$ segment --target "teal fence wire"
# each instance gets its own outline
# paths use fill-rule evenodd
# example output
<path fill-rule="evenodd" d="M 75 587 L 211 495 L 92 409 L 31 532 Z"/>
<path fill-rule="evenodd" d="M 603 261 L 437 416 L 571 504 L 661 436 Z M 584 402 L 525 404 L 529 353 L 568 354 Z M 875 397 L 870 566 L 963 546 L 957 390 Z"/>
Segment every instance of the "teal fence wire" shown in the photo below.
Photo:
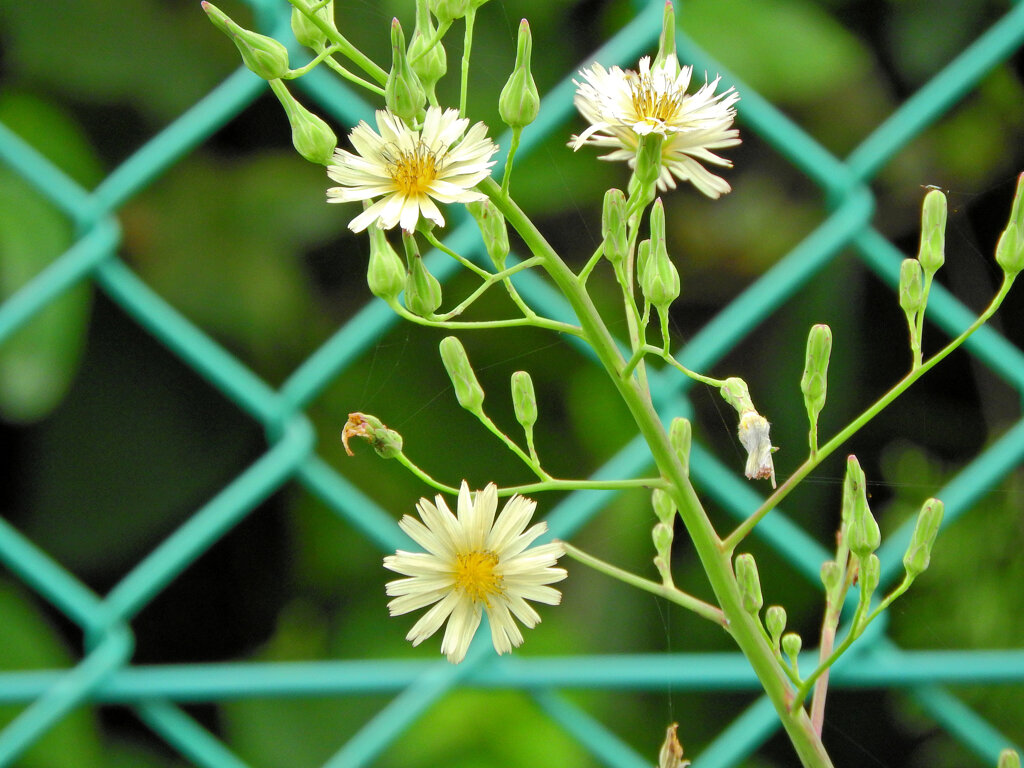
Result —
<path fill-rule="evenodd" d="M 452 666 L 425 651 L 418 660 L 379 658 L 148 666 L 133 664 L 133 621 L 166 587 L 265 500 L 291 482 L 302 486 L 383 553 L 405 545 L 393 511 L 383 509 L 318 455 L 318 443 L 338 437 L 318 434 L 306 412 L 310 403 L 390 330 L 396 319 L 383 303 L 371 300 L 275 388 L 157 294 L 119 255 L 123 234 L 118 210 L 263 94 L 265 83 L 241 68 L 139 149 L 92 189 L 84 189 L 33 147 L 32 139 L 0 124 L 0 159 L 62 211 L 75 230 L 74 245 L 0 305 L 0 344 L 75 286 L 89 282 L 264 429 L 268 449 L 103 594 L 97 593 L 5 519 L 0 519 L 0 563 L 83 632 L 84 652 L 71 668 L 0 672 L 0 703 L 23 707 L 0 735 L 0 766 L 10 766 L 78 707 L 114 704 L 130 707 L 149 728 L 190 763 L 207 768 L 239 768 L 248 765 L 227 742 L 185 711 L 183 704 L 251 698 L 272 699 L 365 695 L 387 696 L 390 700 L 324 762 L 324 768 L 369 766 L 448 693 L 461 687 L 523 691 L 559 726 L 593 754 L 595 763 L 623 768 L 652 765 L 654 755 L 642 755 L 565 693 L 574 689 L 708 691 L 756 691 L 756 681 L 740 655 L 683 653 L 563 657 L 519 656 L 496 658 L 485 642 L 476 642 L 464 664 Z M 679 6 L 678 54 L 699 71 L 719 72 L 742 93 L 741 116 L 744 131 L 758 135 L 821 190 L 824 214 L 815 229 L 676 352 L 691 369 L 709 370 L 809 281 L 850 250 L 886 284 L 896 286 L 902 253 L 873 226 L 876 176 L 894 156 L 970 95 L 981 80 L 1016 53 L 1024 41 L 1024 4 L 1014 5 L 844 157 L 836 157 L 751 88 L 728 73 L 728 62 L 714 61 L 688 37 L 684 3 Z M 904 689 L 930 719 L 990 765 L 1011 740 L 964 703 L 949 685 L 1024 683 L 1024 651 L 906 651 L 887 636 L 885 626 L 875 628 L 833 672 L 834 687 Z M 964 515 L 1024 458 L 1024 418 L 998 438 L 935 494 L 946 502 L 946 527 Z M 760 697 L 695 756 L 701 768 L 742 765 L 779 727 L 768 700 Z M 702 492 L 740 520 L 760 504 L 759 491 L 703 446 L 695 444 L 691 471 Z M 828 550 L 780 510 L 759 525 L 756 534 L 814 585 Z M 635 15 L 591 59 L 628 66 L 657 44 L 663 1 L 635 2 Z M 373 106 L 319 71 L 302 81 L 305 97 L 345 127 L 369 116 Z M 1024 353 L 987 327 L 967 342 L 971 355 L 1024 396 Z M 550 134 L 565 134 L 573 112 L 573 71 L 545 95 L 539 121 L 525 134 L 524 158 Z M 614 501 L 611 493 L 578 492 L 567 496 L 546 516 L 553 534 L 567 539 Z M 944 289 L 935 286 L 927 314 L 933 324 L 952 336 L 976 316 Z M 659 411 L 667 415 L 691 412 L 688 380 L 663 371 L 651 376 Z M 597 476 L 641 476 L 649 460 L 639 436 L 603 466 Z M 911 523 L 889 535 L 880 553 L 883 586 L 898 580 Z M 517 283 L 527 299 L 550 317 L 568 312 L 542 281 L 523 273 Z M 287 12 L 275 2 L 251 0 L 263 31 L 287 39 Z M 461 253 L 476 253 L 481 244 L 471 221 L 450 228 L 447 242 Z M 441 280 L 452 277 L 456 264 L 438 257 L 430 262 Z"/>

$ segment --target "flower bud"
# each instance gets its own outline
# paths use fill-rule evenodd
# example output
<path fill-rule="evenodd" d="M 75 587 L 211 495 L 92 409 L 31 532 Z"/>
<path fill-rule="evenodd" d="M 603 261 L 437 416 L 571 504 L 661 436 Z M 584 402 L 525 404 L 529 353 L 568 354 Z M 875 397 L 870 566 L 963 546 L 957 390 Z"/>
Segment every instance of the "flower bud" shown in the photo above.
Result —
<path fill-rule="evenodd" d="M 621 190 L 612 188 L 605 193 L 602 211 L 602 236 L 604 245 L 603 254 L 606 259 L 614 265 L 622 263 L 626 258 L 628 251 L 626 203 L 625 195 Z"/>
<path fill-rule="evenodd" d="M 293 146 L 302 157 L 310 162 L 321 165 L 328 165 L 332 160 L 337 144 L 337 139 L 335 134 L 325 121 L 302 106 L 291 94 L 283 83 L 271 85 L 285 111 L 291 128 Z"/>
<path fill-rule="evenodd" d="M 832 334 L 828 325 L 818 324 L 811 327 L 806 348 L 805 366 L 800 386 L 811 421 L 816 424 L 817 416 L 825 404 L 827 387 L 827 373 L 832 345 Z"/>
<path fill-rule="evenodd" d="M 924 298 L 923 289 L 923 270 L 918 260 L 908 258 L 903 260 L 900 271 L 899 288 L 899 303 L 904 312 L 911 316 L 920 311 L 923 307 Z"/>
<path fill-rule="evenodd" d="M 866 483 L 866 478 L 855 455 L 849 455 L 848 459 L 846 473 L 844 478 L 841 521 L 842 527 L 846 527 L 852 518 L 857 499 Z"/>
<path fill-rule="evenodd" d="M 651 252 L 642 269 L 638 272 L 640 285 L 645 298 L 653 305 L 660 308 L 666 308 L 678 297 L 680 290 L 680 282 L 678 272 L 668 255 L 666 246 L 664 209 L 662 201 L 659 197 L 651 208 L 650 218 Z"/>
<path fill-rule="evenodd" d="M 648 188 L 653 188 L 661 173 L 662 165 L 662 153 L 663 136 L 657 133 L 651 133 L 640 137 L 639 145 L 636 156 L 634 175 L 639 183 Z"/>
<path fill-rule="evenodd" d="M 536 397 L 532 379 L 529 373 L 525 371 L 518 371 L 512 374 L 511 387 L 514 409 L 517 421 L 529 432 L 537 421 L 538 414 Z"/>
<path fill-rule="evenodd" d="M 765 626 L 772 640 L 773 644 L 777 649 L 781 637 L 785 629 L 787 621 L 787 615 L 785 610 L 782 606 L 776 605 L 772 605 L 766 610 L 765 617 Z"/>
<path fill-rule="evenodd" d="M 782 648 L 787 657 L 794 661 L 798 657 L 802 646 L 802 639 L 796 632 L 789 632 L 782 636 L 781 642 Z"/>
<path fill-rule="evenodd" d="M 909 578 L 914 579 L 929 567 L 931 551 L 942 521 L 944 510 L 944 503 L 937 499 L 929 499 L 924 504 L 918 516 L 911 540 L 903 559 L 904 567 Z"/>
<path fill-rule="evenodd" d="M 440 352 L 443 363 L 453 384 L 459 404 L 467 410 L 473 413 L 481 413 L 484 396 L 484 392 L 476 377 L 462 343 L 455 336 L 448 336 L 440 342 Z"/>
<path fill-rule="evenodd" d="M 394 17 L 391 28 L 391 37 L 393 61 L 385 86 L 385 100 L 388 110 L 407 121 L 413 121 L 424 107 L 426 100 L 426 94 L 423 87 L 415 73 L 410 66 L 406 55 L 404 34 L 398 19 Z"/>
<path fill-rule="evenodd" d="M 763 605 L 763 601 L 757 568 L 753 555 L 748 553 L 735 556 L 735 573 L 738 583 L 744 609 L 750 614 L 757 614 Z"/>
<path fill-rule="evenodd" d="M 922 221 L 921 236 L 918 260 L 926 273 L 932 275 L 944 264 L 945 231 L 947 216 L 947 203 L 945 195 L 939 190 L 932 188 L 925 197 L 922 210 Z"/>
<path fill-rule="evenodd" d="M 859 561 L 858 583 L 860 588 L 862 601 L 867 602 L 879 584 L 880 578 L 880 562 L 878 557 L 873 552 L 865 558 Z"/>
<path fill-rule="evenodd" d="M 430 10 L 442 26 L 450 25 L 452 21 L 462 18 L 466 15 L 471 6 L 470 0 L 430 0 Z"/>
<path fill-rule="evenodd" d="M 539 93 L 531 72 L 532 37 L 527 20 L 522 19 L 518 32 L 517 53 L 514 68 L 499 97 L 499 113 L 503 121 L 512 129 L 521 129 L 535 120 L 539 111 L 540 103 Z"/>
<path fill-rule="evenodd" d="M 843 579 L 843 570 L 836 561 L 829 560 L 823 563 L 820 572 L 820 578 L 827 592 L 831 593 L 838 589 Z"/>
<path fill-rule="evenodd" d="M 416 0 L 416 19 L 414 32 L 409 46 L 408 57 L 410 65 L 428 94 L 433 94 L 436 84 L 447 72 L 447 61 L 445 49 L 439 39 L 428 49 L 427 47 L 437 34 L 429 10 L 427 0 Z"/>
<path fill-rule="evenodd" d="M 666 0 L 663 17 L 663 25 L 659 40 L 659 49 L 653 65 L 655 68 L 664 62 L 664 61 L 677 58 L 675 35 L 676 28 L 674 11 L 672 0 Z"/>
<path fill-rule="evenodd" d="M 648 238 L 639 243 L 637 250 L 637 255 L 636 266 L 638 274 L 642 274 L 647 268 L 652 253 L 651 242 Z"/>
<path fill-rule="evenodd" d="M 430 317 L 440 305 L 442 300 L 441 283 L 429 272 L 421 256 L 417 254 L 413 258 L 408 272 L 405 279 L 405 287 L 404 302 L 409 311 L 421 317 Z"/>
<path fill-rule="evenodd" d="M 500 271 L 504 269 L 507 256 L 510 250 L 506 222 L 502 214 L 489 199 L 481 201 L 467 203 L 466 207 L 476 221 L 489 256 Z"/>
<path fill-rule="evenodd" d="M 392 458 L 401 453 L 403 442 L 401 435 L 395 431 L 386 427 L 379 419 L 371 415 L 356 412 L 348 414 L 348 419 L 342 431 L 342 440 L 346 453 L 350 456 L 354 455 L 348 441 L 354 437 L 368 440 L 377 454 L 383 458 Z"/>
<path fill-rule="evenodd" d="M 1008 748 L 1001 751 L 998 759 L 997 768 L 1021 768 L 1021 760 L 1019 754 L 1013 749 Z"/>
<path fill-rule="evenodd" d="M 880 546 L 880 531 L 867 503 L 866 484 L 863 472 L 854 456 L 850 456 L 848 460 L 847 480 L 852 498 L 852 510 L 847 537 L 848 547 L 862 562 Z M 847 488 L 847 484 L 844 484 L 844 502 Z"/>
<path fill-rule="evenodd" d="M 274 39 L 243 28 L 212 4 L 204 0 L 201 4 L 210 19 L 217 27 L 231 38 L 240 52 L 243 62 L 247 68 L 263 79 L 274 80 L 281 78 L 289 72 L 288 52 L 284 45 Z"/>
<path fill-rule="evenodd" d="M 652 506 L 658 519 L 663 523 L 670 526 L 673 524 L 677 508 L 670 495 L 664 489 L 654 489 L 652 492 Z"/>
<path fill-rule="evenodd" d="M 996 261 L 1008 276 L 1013 277 L 1024 268 L 1024 173 L 1018 177 L 1017 186 L 1007 227 L 999 239 L 996 250 Z"/>
<path fill-rule="evenodd" d="M 685 475 L 689 476 L 689 467 L 692 438 L 692 425 L 688 419 L 676 416 L 671 423 L 669 432 L 670 443 L 677 456 L 683 468 Z"/>
<path fill-rule="evenodd" d="M 370 254 L 367 271 L 367 280 L 369 288 L 374 295 L 388 301 L 395 299 L 406 285 L 406 272 L 402 260 L 390 244 L 384 231 L 378 227 L 372 225 L 369 229 L 370 241 Z"/>
<path fill-rule="evenodd" d="M 673 530 L 671 526 L 661 522 L 655 524 L 652 530 L 652 538 L 655 549 L 662 561 L 665 562 L 669 556 L 673 539 Z"/>
<path fill-rule="evenodd" d="M 319 26 L 312 21 L 307 14 L 301 11 L 298 7 L 293 5 L 291 16 L 291 29 L 297 41 L 301 44 L 315 50 L 319 51 L 329 43 L 326 35 Z M 329 0 L 324 4 L 316 3 L 316 10 L 310 10 L 312 14 L 321 20 L 331 29 L 337 32 L 334 19 L 334 0 Z"/>

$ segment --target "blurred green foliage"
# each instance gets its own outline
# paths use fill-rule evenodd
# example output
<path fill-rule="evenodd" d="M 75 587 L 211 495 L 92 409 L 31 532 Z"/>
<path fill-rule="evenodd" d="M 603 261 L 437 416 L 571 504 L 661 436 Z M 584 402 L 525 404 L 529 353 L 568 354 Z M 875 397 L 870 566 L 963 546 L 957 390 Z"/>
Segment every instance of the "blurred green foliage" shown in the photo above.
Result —
<path fill-rule="evenodd" d="M 101 593 L 259 454 L 263 444 L 256 427 L 107 301 L 84 285 L 66 294 L 0 350 L 0 436 L 14 448 L 0 491 L 5 517 Z M 363 277 L 367 246 L 344 228 L 352 211 L 322 204 L 327 178 L 292 152 L 285 117 L 266 95 L 121 209 L 125 260 L 160 295 L 275 386 L 371 298 Z M 436 637 L 414 650 L 403 640 L 412 618 L 387 619 L 379 552 L 305 491 L 289 487 L 265 505 L 212 556 L 194 567 L 136 623 L 141 658 L 153 662 L 387 657 L 428 658 L 437 653 Z M 70 4 L 6 3 L 0 7 L 4 83 L 0 119 L 88 189 L 235 69 L 236 52 L 193 3 L 85 1 Z M 843 156 L 1006 9 L 987 1 L 694 0 L 678 5 L 683 30 L 834 153 Z M 347 459 L 336 437 L 350 410 L 373 412 L 404 435 L 407 454 L 446 483 L 524 480 L 521 468 L 456 405 L 436 351 L 442 332 L 399 324 L 328 388 L 308 409 L 320 436 L 319 454 L 397 517 L 430 490 L 366 449 Z M 822 431 L 828 435 L 904 370 L 907 362 L 896 299 L 851 259 L 844 257 L 709 373 L 744 376 L 773 426 L 781 477 L 798 464 L 807 437 L 798 385 L 807 327 L 828 321 L 837 338 Z M 913 252 L 922 183 L 951 189 L 951 252 L 942 278 L 975 307 L 992 284 L 990 207 L 1008 205 L 1007 180 L 1024 165 L 1024 96 L 1019 65 L 999 67 L 977 90 L 896 157 L 878 179 L 878 227 Z M 714 203 L 687 189 L 666 198 L 670 243 L 684 286 L 672 317 L 679 344 L 823 220 L 821 194 L 741 123 L 745 144 L 734 153 L 733 194 Z M 1003 589 L 1024 566 L 1017 477 L 941 538 L 931 567 L 894 616 L 895 638 L 912 647 L 1020 647 L 1018 590 Z M 873 506 L 890 529 L 1018 414 L 1019 405 L 985 371 L 953 362 L 943 381 L 921 384 L 924 406 L 900 405 L 850 445 L 880 484 Z M 507 381 L 514 369 L 529 369 L 539 392 L 538 449 L 554 474 L 585 477 L 631 439 L 628 417 L 601 374 L 557 339 L 531 332 L 463 335 L 496 422 L 518 437 Z M 404 768 L 599 764 L 520 694 L 472 691 L 446 697 L 378 765 Z M 573 566 L 561 608 L 543 611 L 544 623 L 528 636 L 522 655 L 725 650 L 729 639 L 694 618 Z M 470 114 L 497 126 L 497 95 L 513 63 L 518 18 L 529 18 L 535 39 L 533 72 L 543 95 L 636 12 L 623 0 L 553 3 L 543 0 L 493 0 L 481 10 L 474 50 Z M 196 714 L 253 765 L 319 766 L 385 702 L 378 698 L 235 701 Z M 582 264 L 598 244 L 600 199 L 608 185 L 626 185 L 625 169 L 563 145 L 575 123 L 525 157 L 512 182 L 515 196 L 572 264 Z M 749 695 L 577 693 L 576 700 L 652 761 L 664 724 L 678 718 L 689 756 L 750 702 Z M 27 768 L 184 765 L 135 721 L 104 710 L 75 712 L 24 758 Z M 74 226 L 9 171 L 0 167 L 0 292 L 7 296 L 71 244 Z M 5 571 L 0 571 L 0 665 L 5 669 L 65 667 L 74 661 L 81 638 Z M 578 535 L 579 546 L 652 577 L 647 498 L 624 494 Z M 783 601 L 810 646 L 820 609 L 817 590 L 755 542 L 767 604 Z M 338 21 L 355 42 L 386 66 L 387 22 L 394 13 L 411 29 L 411 3 L 336 1 Z M 787 512 L 826 544 L 836 526 L 841 469 L 827 465 L 787 503 Z M 726 462 L 741 466 L 734 425 L 712 391 L 694 390 L 696 435 Z M 965 697 L 1008 734 L 1022 741 L 1019 686 L 965 692 Z M 930 733 L 902 765 L 966 765 L 941 734 Z M 709 591 L 682 532 L 676 534 L 677 583 L 705 598 Z M 892 696 L 892 742 L 913 744 L 929 723 Z M 599 269 L 590 284 L 608 318 L 620 310 L 612 276 Z M 860 753 L 837 739 L 837 765 L 862 765 Z M 774 743 L 757 764 L 786 765 L 786 751 Z M 444 287 L 449 298 L 466 294 L 473 283 L 459 276 Z M 225 3 L 225 11 L 251 24 L 245 5 Z M 450 76 L 439 92 L 451 102 L 458 87 Z M 462 48 L 457 32 L 448 47 L 450 67 Z"/>

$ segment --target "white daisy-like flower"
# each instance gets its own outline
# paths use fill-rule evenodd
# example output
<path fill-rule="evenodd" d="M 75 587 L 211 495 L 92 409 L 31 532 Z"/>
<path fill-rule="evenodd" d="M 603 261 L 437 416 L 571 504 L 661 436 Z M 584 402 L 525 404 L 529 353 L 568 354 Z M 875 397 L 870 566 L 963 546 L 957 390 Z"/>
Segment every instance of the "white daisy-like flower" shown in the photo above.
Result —
<path fill-rule="evenodd" d="M 547 527 L 543 521 L 527 529 L 537 503 L 522 496 L 511 497 L 495 520 L 498 496 L 494 483 L 473 494 L 464 480 L 458 498 L 456 517 L 439 494 L 434 503 L 422 498 L 417 506 L 421 521 L 407 514 L 398 525 L 427 552 L 417 553 L 401 551 L 384 558 L 384 567 L 408 577 L 388 582 L 385 592 L 394 598 L 388 605 L 392 617 L 432 605 L 414 625 L 406 637 L 415 646 L 435 633 L 447 619 L 441 650 L 453 664 L 462 661 L 481 621 L 483 611 L 487 612 L 494 648 L 501 655 L 524 642 L 515 618 L 531 629 L 541 618 L 527 600 L 553 605 L 560 603 L 561 593 L 548 585 L 566 578 L 566 570 L 553 567 L 564 552 L 563 544 L 555 542 L 527 548 Z"/>
<path fill-rule="evenodd" d="M 383 195 L 349 223 L 349 229 L 359 233 L 375 222 L 383 229 L 390 229 L 397 225 L 410 232 L 414 231 L 421 215 L 443 227 L 444 219 L 434 200 L 444 203 L 463 203 L 484 200 L 486 196 L 472 188 L 489 174 L 494 162 L 489 159 L 499 149 L 487 136 L 487 126 L 479 122 L 466 132 L 469 120 L 458 116 L 458 110 L 432 106 L 427 109 L 421 131 L 411 129 L 397 116 L 385 109 L 376 111 L 377 132 L 362 120 L 349 135 L 357 154 L 337 148 L 327 171 L 330 178 L 343 186 L 327 189 L 327 202 L 334 203 L 369 200 Z"/>
<path fill-rule="evenodd" d="M 677 181 L 689 182 L 708 197 L 717 198 L 731 190 L 727 181 L 705 169 L 704 164 L 731 167 L 733 163 L 711 151 L 740 144 L 738 129 L 732 128 L 739 94 L 731 87 L 716 95 L 720 77 L 706 83 L 693 94 L 686 93 L 691 81 L 692 66 L 680 67 L 674 56 L 652 66 L 649 56 L 639 61 L 639 71 L 625 70 L 615 66 L 608 70 L 596 63 L 580 72 L 585 82 L 577 82 L 576 106 L 591 125 L 569 143 L 576 150 L 585 145 L 613 150 L 600 158 L 611 161 L 626 161 L 634 168 L 641 137 L 652 133 L 663 136 L 661 172 L 657 182 L 658 190 L 674 189 Z"/>

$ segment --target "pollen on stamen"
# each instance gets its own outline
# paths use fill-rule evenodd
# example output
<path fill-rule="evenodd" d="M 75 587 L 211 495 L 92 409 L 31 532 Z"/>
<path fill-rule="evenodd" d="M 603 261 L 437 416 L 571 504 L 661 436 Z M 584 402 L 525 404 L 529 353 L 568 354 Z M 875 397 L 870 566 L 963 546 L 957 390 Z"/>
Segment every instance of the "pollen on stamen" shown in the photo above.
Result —
<path fill-rule="evenodd" d="M 437 179 L 442 169 L 443 164 L 439 155 L 421 143 L 412 150 L 401 152 L 388 168 L 389 174 L 400 191 L 406 195 L 417 195 L 428 191 L 432 182 Z"/>
<path fill-rule="evenodd" d="M 475 551 L 457 555 L 455 566 L 455 587 L 473 600 L 486 603 L 489 596 L 502 594 L 501 578 L 495 573 L 495 567 L 498 563 L 499 559 L 496 553 Z"/>

